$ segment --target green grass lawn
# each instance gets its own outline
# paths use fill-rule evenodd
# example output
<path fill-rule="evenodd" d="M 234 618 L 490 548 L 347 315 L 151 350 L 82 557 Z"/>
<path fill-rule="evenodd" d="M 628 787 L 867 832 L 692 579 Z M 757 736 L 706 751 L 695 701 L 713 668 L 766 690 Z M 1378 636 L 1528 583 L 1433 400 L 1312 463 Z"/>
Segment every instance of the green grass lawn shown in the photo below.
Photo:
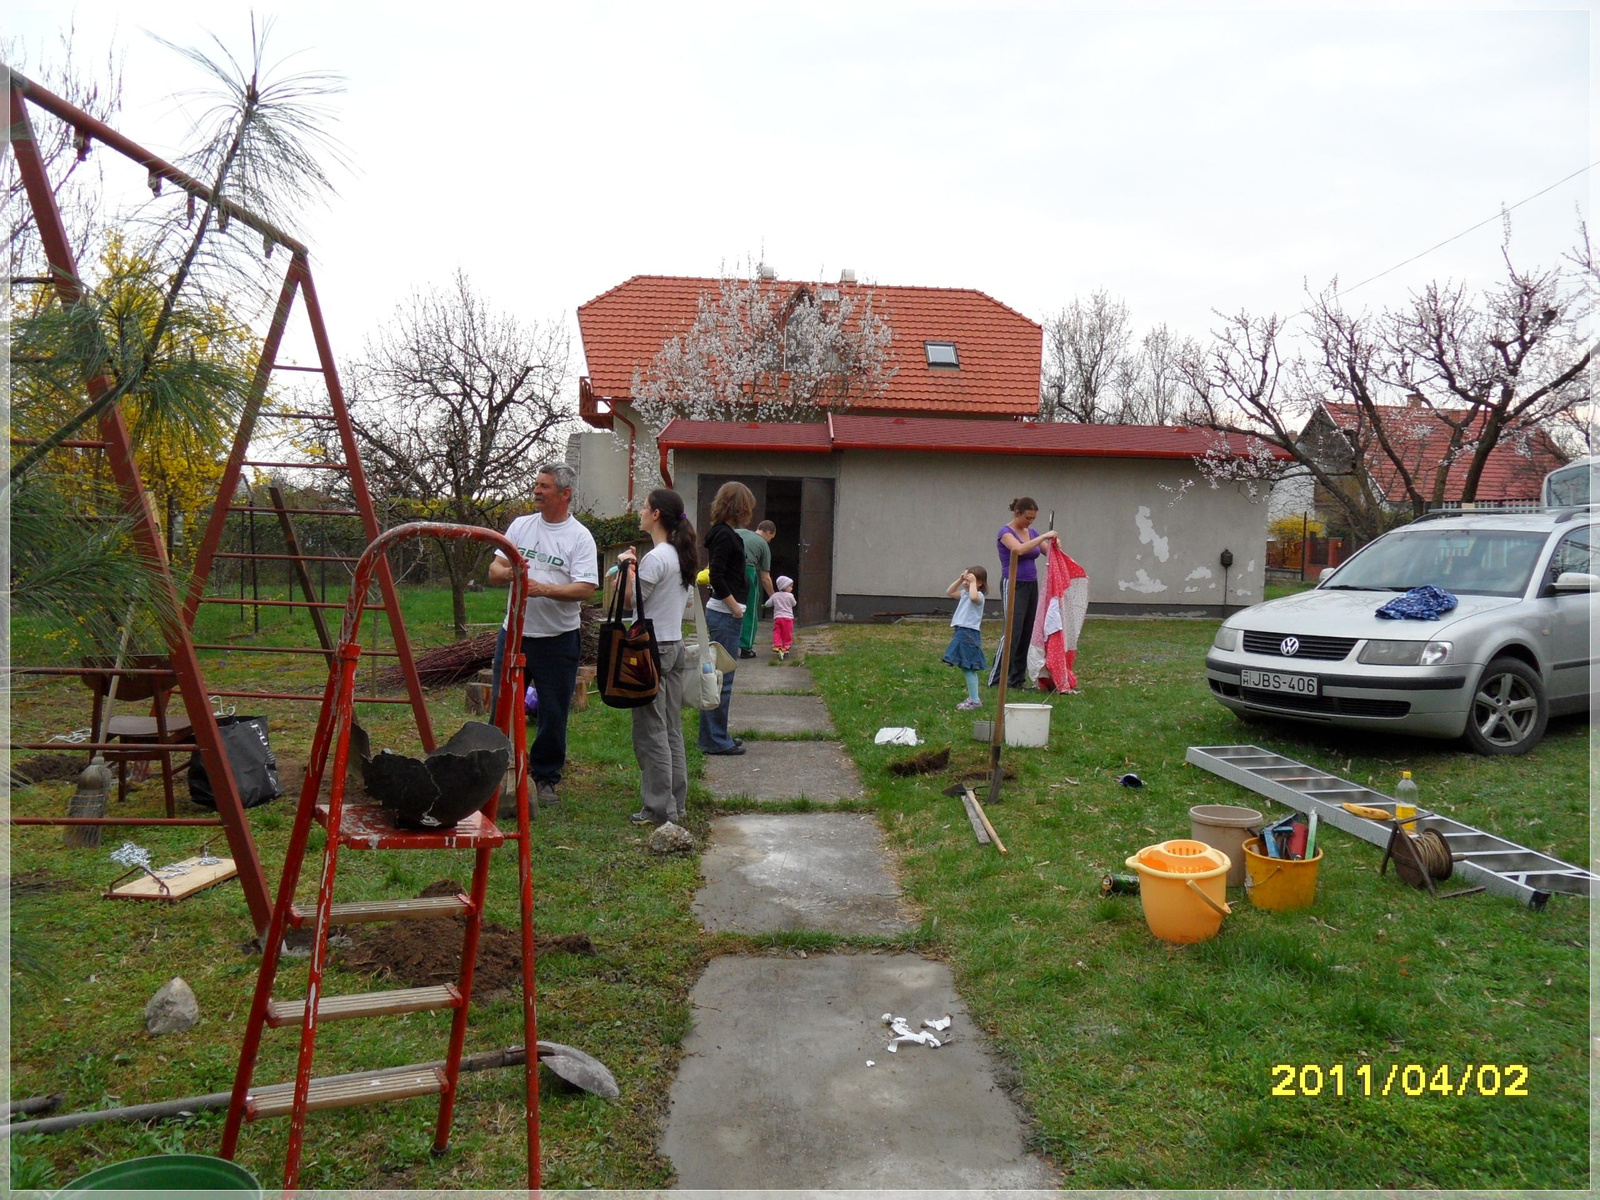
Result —
<path fill-rule="evenodd" d="M 959 803 L 939 795 L 948 778 L 899 779 L 887 765 L 908 752 L 871 744 L 879 725 L 912 723 L 962 765 L 986 762 L 987 749 L 970 741 L 958 673 L 937 663 L 947 633 L 938 622 L 830 631 L 838 653 L 809 659 L 868 793 L 857 806 L 880 814 L 922 927 L 894 944 L 811 935 L 759 938 L 701 934 L 689 906 L 699 879 L 694 860 L 653 858 L 625 818 L 637 805 L 628 713 L 597 706 L 574 716 L 564 805 L 540 816 L 535 855 L 540 934 L 587 933 L 597 956 L 548 955 L 539 962 L 541 1036 L 591 1051 L 618 1075 L 620 1102 L 547 1092 L 540 1107 L 549 1186 L 662 1187 L 672 1172 L 655 1150 L 696 976 L 712 954 L 895 944 L 950 961 L 970 1009 L 1017 1080 L 1036 1146 L 1061 1165 L 1068 1187 L 1320 1187 L 1577 1188 L 1587 1183 L 1587 904 L 1560 896 L 1538 914 L 1489 895 L 1437 902 L 1377 874 L 1377 849 L 1328 830 L 1316 909 L 1275 916 L 1239 903 L 1214 942 L 1178 949 L 1149 936 L 1136 897 L 1100 898 L 1098 878 L 1142 845 L 1188 833 L 1187 808 L 1201 802 L 1252 803 L 1248 793 L 1182 763 L 1187 745 L 1252 741 L 1386 790 L 1403 768 L 1415 772 L 1428 805 L 1574 862 L 1588 864 L 1587 723 L 1560 721 L 1526 759 L 1479 759 L 1448 745 L 1238 723 L 1207 696 L 1200 665 L 1214 622 L 1090 621 L 1082 641 L 1083 695 L 1055 698 L 1050 749 L 1007 752 L 1018 774 L 990 815 L 1012 855 L 975 846 Z M 101 902 L 115 831 L 100 851 L 62 849 L 58 829 L 14 829 L 10 872 L 34 884 L 16 899 L 17 925 L 45 961 L 49 977 L 14 981 L 11 1095 L 65 1092 L 64 1112 L 228 1088 L 256 969 L 246 911 L 237 883 L 164 907 Z M 465 1077 L 451 1153 L 430 1157 L 433 1101 L 312 1115 L 301 1186 L 321 1188 L 517 1187 L 521 1181 L 520 1073 L 502 1070 Z M 1350 1091 L 1357 1069 L 1472 1063 L 1528 1066 L 1527 1097 L 1381 1096 L 1272 1096 L 1274 1065 L 1345 1064 Z M 102 1163 L 164 1150 L 215 1151 L 222 1117 L 213 1114 L 149 1128 L 101 1125 L 15 1145 L 14 1186 L 57 1185 Z M 325 1025 L 319 1040 L 319 1073 L 403 1064 L 441 1056 L 447 1025 L 442 1013 Z M 468 878 L 469 856 L 347 853 L 341 857 L 340 898 L 408 895 L 440 877 Z M 86 723 L 86 694 L 76 682 L 31 683 L 13 695 L 14 738 L 27 740 Z M 322 664 L 234 652 L 206 656 L 211 687 L 269 683 L 278 691 L 319 691 Z M 192 1033 L 152 1039 L 143 1032 L 142 1004 L 173 973 L 195 987 L 203 1020 Z M 519 1004 L 508 996 L 475 1006 L 468 1051 L 521 1043 Z M 292 775 L 311 740 L 313 705 L 266 703 L 276 747 Z M 272 1186 L 279 1178 L 287 1122 L 247 1126 L 240 1159 Z M 449 641 L 448 595 L 407 588 L 407 625 L 420 645 Z M 291 817 L 292 796 L 250 813 L 260 853 L 275 884 Z M 375 744 L 415 749 L 404 706 L 369 706 Z M 197 831 L 127 831 L 164 863 L 193 852 Z M 61 813 L 72 785 L 58 782 L 14 792 L 16 813 Z M 514 922 L 514 860 L 496 855 L 489 918 Z M 259 1080 L 288 1077 L 294 1033 L 268 1032 Z M 205 609 L 199 640 L 221 643 L 253 632 L 220 607 Z M 446 734 L 465 716 L 459 687 L 432 695 L 434 722 Z M 696 785 L 689 826 L 700 837 L 717 810 Z M 262 640 L 308 644 L 285 620 L 263 619 Z M 473 620 L 496 620 L 504 593 L 473 595 Z M 335 970 L 329 991 L 370 990 L 372 981 Z M 160 787 L 148 784 L 129 803 L 154 814 Z M 296 995 L 296 964 L 287 964 L 277 994 Z M 1131 769 L 1147 781 L 1141 792 L 1115 785 Z"/>
<path fill-rule="evenodd" d="M 1344 833 L 1327 831 L 1315 909 L 1281 916 L 1251 908 L 1241 892 L 1217 939 L 1194 947 L 1171 947 L 1148 934 L 1137 897 L 1101 898 L 1097 882 L 1142 845 L 1189 834 L 1188 808 L 1198 803 L 1258 804 L 1249 793 L 1183 762 L 1188 745 L 1252 742 L 1386 791 L 1404 768 L 1415 772 L 1427 805 L 1584 866 L 1589 862 L 1588 723 L 1559 720 L 1538 750 L 1523 759 L 1480 759 L 1449 744 L 1239 722 L 1209 698 L 1201 666 L 1214 622 L 1090 620 L 1081 643 L 1082 695 L 1054 698 L 1050 749 L 1008 751 L 1018 775 L 990 814 L 1011 856 L 976 846 L 959 804 L 940 795 L 945 778 L 901 779 L 886 769 L 903 752 L 871 744 L 878 726 L 916 724 L 929 743 L 977 764 L 987 751 L 971 742 L 958 674 L 937 661 L 948 631 L 933 622 L 834 631 L 840 654 L 811 658 L 834 718 L 872 793 L 936 952 L 951 962 L 972 1012 L 1016 1069 L 1038 1144 L 1064 1168 L 1067 1186 L 1100 1188 L 1583 1187 L 1588 1177 L 1587 902 L 1558 896 L 1540 913 L 1486 894 L 1439 902 L 1377 874 L 1381 851 Z M 1380 1091 L 1390 1066 L 1451 1067 L 1452 1080 L 1467 1063 L 1528 1066 L 1526 1097 L 1408 1096 L 1397 1080 L 1388 1096 L 1358 1097 L 1357 1067 L 1369 1063 Z M 1347 1095 L 1274 1096 L 1276 1065 L 1345 1065 Z M 1137 792 L 1115 782 L 1130 770 L 1146 782 Z"/>

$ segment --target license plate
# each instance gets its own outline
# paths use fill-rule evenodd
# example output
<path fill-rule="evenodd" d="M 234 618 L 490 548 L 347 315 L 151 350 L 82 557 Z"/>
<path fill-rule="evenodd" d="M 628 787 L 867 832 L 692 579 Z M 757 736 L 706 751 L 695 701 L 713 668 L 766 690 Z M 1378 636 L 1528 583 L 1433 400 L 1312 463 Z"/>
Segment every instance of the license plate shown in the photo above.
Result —
<path fill-rule="evenodd" d="M 1285 692 L 1311 696 L 1319 695 L 1319 679 L 1315 676 L 1282 673 L 1255 669 L 1243 669 L 1241 682 L 1244 687 L 1259 690 Z"/>

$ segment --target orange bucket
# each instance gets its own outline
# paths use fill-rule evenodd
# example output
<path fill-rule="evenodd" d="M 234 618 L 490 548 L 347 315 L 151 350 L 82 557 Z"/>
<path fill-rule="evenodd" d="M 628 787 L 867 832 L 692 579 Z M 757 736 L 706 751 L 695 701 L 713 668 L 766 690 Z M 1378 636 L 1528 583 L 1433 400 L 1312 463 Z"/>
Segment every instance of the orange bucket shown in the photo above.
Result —
<path fill-rule="evenodd" d="M 1271 911 L 1293 911 L 1310 907 L 1314 904 L 1318 870 L 1324 852 L 1319 845 L 1310 860 L 1286 860 L 1266 856 L 1260 838 L 1250 838 L 1244 844 L 1246 866 L 1245 887 L 1252 906 Z"/>
<path fill-rule="evenodd" d="M 1232 911 L 1225 900 L 1226 876 L 1232 864 L 1225 853 L 1191 839 L 1177 839 L 1144 848 L 1126 860 L 1126 866 L 1139 874 L 1141 903 L 1147 923 L 1154 936 L 1181 945 L 1208 940 L 1219 931 L 1223 917 Z"/>

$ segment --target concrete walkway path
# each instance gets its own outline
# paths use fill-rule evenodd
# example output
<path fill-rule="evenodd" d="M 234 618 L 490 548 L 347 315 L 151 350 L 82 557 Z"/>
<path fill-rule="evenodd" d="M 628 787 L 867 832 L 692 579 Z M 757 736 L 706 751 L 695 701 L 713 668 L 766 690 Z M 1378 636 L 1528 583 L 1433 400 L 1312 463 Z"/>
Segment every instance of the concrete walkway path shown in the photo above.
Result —
<path fill-rule="evenodd" d="M 729 725 L 730 732 L 736 736 L 745 733 L 788 735 L 834 734 L 835 730 L 828 711 L 821 698 L 813 695 L 784 695 L 750 694 L 737 697 L 731 707 Z"/>
<path fill-rule="evenodd" d="M 725 955 L 712 961 L 690 995 L 695 1025 L 685 1040 L 662 1146 L 683 1189 L 870 1188 L 1055 1188 L 1055 1171 L 1026 1150 L 1023 1116 L 999 1082 L 998 1067 L 969 1020 L 946 965 L 907 953 L 784 955 Z M 713 821 L 701 862 L 705 881 L 693 908 L 706 930 L 754 935 L 803 931 L 872 938 L 896 938 L 916 924 L 901 902 L 877 819 L 868 813 L 733 814 Z M 743 756 L 706 756 L 703 781 L 714 796 L 766 803 L 803 797 L 825 805 L 862 794 L 854 764 L 838 741 L 747 740 Z M 791 665 L 744 664 L 736 674 L 730 729 L 776 736 L 834 732 L 823 700 L 810 692 L 811 672 Z M 904 1017 L 916 1029 L 923 1019 L 954 1018 L 947 1045 L 905 1046 L 890 1054 L 883 1013 Z M 824 652 L 824 641 L 810 634 L 813 652 Z"/>
<path fill-rule="evenodd" d="M 742 814 L 713 820 L 700 865 L 706 882 L 694 898 L 693 909 L 707 930 L 755 934 L 813 929 L 848 936 L 892 937 L 914 926 L 903 913 L 899 888 L 886 867 L 883 837 L 875 816 L 855 813 L 806 813 L 798 814 Z"/>
<path fill-rule="evenodd" d="M 815 687 L 814 678 L 808 668 L 791 665 L 773 665 L 749 661 L 740 663 L 734 679 L 734 694 L 791 693 L 813 693 Z"/>
<path fill-rule="evenodd" d="M 1049 1165 L 1025 1149 L 1023 1124 L 1017 1108 L 997 1082 L 997 1067 L 969 1022 L 947 966 L 916 956 L 863 954 L 799 958 L 724 956 L 712 961 L 691 994 L 695 1021 L 674 1086 L 663 1151 L 674 1163 L 678 1187 L 687 1189 L 848 1188 L 1051 1188 L 1057 1184 Z M 907 1045 L 890 1055 L 881 1013 L 905 1016 L 914 1028 L 924 1019 L 952 1015 L 951 1042 L 940 1049 Z"/>
<path fill-rule="evenodd" d="M 718 798 L 747 797 L 751 802 L 761 803 L 805 798 L 825 805 L 861 795 L 862 787 L 856 768 L 839 743 L 819 741 L 765 741 L 746 741 L 744 756 L 706 756 L 703 780 L 709 791 Z"/>

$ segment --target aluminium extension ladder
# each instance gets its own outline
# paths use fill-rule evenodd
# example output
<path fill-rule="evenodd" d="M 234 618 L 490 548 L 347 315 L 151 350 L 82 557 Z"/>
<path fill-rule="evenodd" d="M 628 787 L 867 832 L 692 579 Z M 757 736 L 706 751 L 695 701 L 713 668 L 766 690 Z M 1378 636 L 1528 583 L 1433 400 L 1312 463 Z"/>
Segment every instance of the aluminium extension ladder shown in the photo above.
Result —
<path fill-rule="evenodd" d="M 1318 814 L 1320 821 L 1381 847 L 1390 841 L 1391 825 L 1350 814 L 1340 806 L 1347 802 L 1395 812 L 1394 798 L 1254 745 L 1189 746 L 1185 761 L 1289 807 Z M 1407 821 L 1414 831 L 1437 830 L 1451 850 L 1454 873 L 1491 893 L 1510 896 L 1533 908 L 1542 908 L 1553 892 L 1593 897 L 1597 877 L 1589 871 L 1418 806 L 1416 822 Z"/>
<path fill-rule="evenodd" d="M 453 827 L 436 832 L 400 829 L 377 804 L 345 802 L 360 646 L 356 643 L 365 597 L 377 564 L 395 543 L 410 538 L 467 538 L 489 542 L 506 555 L 512 566 L 511 627 L 519 628 L 526 597 L 525 561 L 512 543 L 495 531 L 449 524 L 411 523 L 383 533 L 366 548 L 354 571 L 335 663 L 330 671 L 262 959 L 225 1125 L 221 1156 L 234 1158 L 243 1122 L 286 1115 L 291 1121 L 284 1175 L 286 1192 L 297 1187 L 307 1114 L 319 1110 L 430 1095 L 440 1096 L 434 1143 L 435 1154 L 448 1148 L 492 851 L 509 840 L 517 842 L 526 1059 L 526 1113 L 529 1188 L 540 1188 L 535 970 L 525 712 L 521 702 L 525 658 L 518 652 L 505 655 L 495 724 L 511 739 L 516 782 L 517 830 L 501 830 L 493 821 L 499 794 Z M 388 920 L 447 919 L 465 917 L 460 976 L 455 984 L 332 996 L 321 994 L 330 925 Z M 311 1075 L 320 1022 L 454 1009 L 445 1065 L 404 1067 L 320 1080 Z M 337 903 L 332 899 L 339 850 L 475 850 L 470 895 Z M 255 1088 L 252 1081 L 265 1028 L 298 1027 L 301 1036 L 294 1082 Z M 305 997 L 273 1000 L 272 992 L 288 928 L 313 927 Z M 293 903 L 313 820 L 328 829 L 314 912 Z M 332 749 L 327 802 L 317 800 Z"/>

